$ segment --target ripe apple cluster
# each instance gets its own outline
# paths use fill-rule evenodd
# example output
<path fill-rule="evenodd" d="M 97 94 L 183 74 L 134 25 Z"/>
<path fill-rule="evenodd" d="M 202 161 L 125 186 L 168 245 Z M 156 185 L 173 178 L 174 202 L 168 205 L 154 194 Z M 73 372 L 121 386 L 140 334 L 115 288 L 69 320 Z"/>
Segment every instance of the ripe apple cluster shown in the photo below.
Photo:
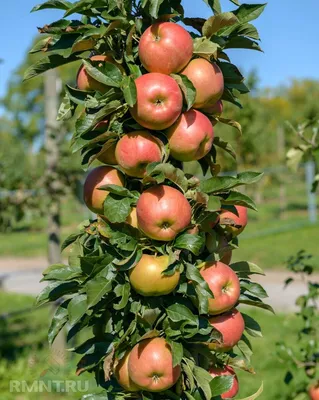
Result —
<path fill-rule="evenodd" d="M 217 64 L 202 58 L 193 58 L 193 42 L 191 36 L 183 27 L 171 22 L 161 22 L 151 25 L 141 36 L 139 44 L 139 59 L 147 72 L 136 79 L 137 102 L 130 110 L 130 114 L 142 129 L 125 133 L 118 141 L 111 142 L 107 149 L 99 156 L 99 161 L 105 164 L 97 167 L 88 174 L 84 186 L 84 201 L 91 211 L 104 217 L 104 202 L 109 194 L 108 190 L 100 190 L 101 186 L 111 184 L 124 187 L 127 178 L 144 179 L 147 164 L 164 161 L 163 142 L 151 131 L 162 131 L 167 137 L 171 158 L 183 162 L 198 160 L 207 155 L 211 149 L 214 137 L 214 126 L 206 114 L 221 115 L 223 108 L 221 98 L 224 88 L 223 74 Z M 126 223 L 139 230 L 142 235 L 155 241 L 172 242 L 180 232 L 196 233 L 201 230 L 201 226 L 192 226 L 192 207 L 185 195 L 175 187 L 165 184 L 145 187 L 127 219 Z M 229 265 L 231 260 L 231 251 L 227 251 L 219 261 L 208 261 L 198 266 L 200 273 L 214 295 L 209 300 L 208 322 L 223 336 L 221 342 L 208 342 L 203 344 L 210 350 L 221 353 L 231 350 L 239 341 L 245 328 L 243 317 L 235 307 L 240 295 L 240 283 L 236 274 Z M 120 385 L 126 390 L 132 392 L 142 390 L 158 392 L 168 389 L 176 383 L 181 373 L 180 365 L 173 366 L 172 350 L 163 336 L 143 340 L 117 360 L 114 373 Z M 171 275 L 163 274 L 170 264 L 170 256 L 145 253 L 134 267 L 128 272 L 131 285 L 135 292 L 142 296 L 163 296 L 171 293 L 179 286 L 180 272 L 177 268 Z M 210 226 L 211 230 L 216 226 L 224 226 L 225 235 L 222 239 L 221 248 L 228 245 L 228 238 L 235 238 L 247 225 L 247 208 L 236 205 L 235 210 L 221 209 L 216 220 Z M 196 90 L 196 96 L 192 109 L 183 112 L 183 94 L 176 80 L 170 74 L 183 74 L 191 81 Z M 82 90 L 94 90 L 104 93 L 110 88 L 93 79 L 82 65 L 77 76 L 77 87 Z M 212 376 L 234 375 L 233 386 L 222 398 L 233 398 L 238 391 L 238 381 L 234 370 L 229 366 L 214 365 L 209 371 Z M 94 62 L 110 62 L 116 65 L 125 73 L 122 67 L 107 55 L 91 57 Z M 206 248 L 213 251 L 211 236 L 207 233 Z M 108 125 L 108 121 L 102 121 L 95 128 L 102 129 Z"/>

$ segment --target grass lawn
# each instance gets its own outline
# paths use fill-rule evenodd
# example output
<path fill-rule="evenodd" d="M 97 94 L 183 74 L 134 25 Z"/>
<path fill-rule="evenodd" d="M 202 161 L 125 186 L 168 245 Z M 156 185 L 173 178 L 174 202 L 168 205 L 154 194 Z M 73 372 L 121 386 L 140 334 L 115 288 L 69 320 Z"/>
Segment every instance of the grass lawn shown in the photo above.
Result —
<path fill-rule="evenodd" d="M 88 374 L 84 374 L 79 378 L 74 377 L 76 359 L 69 356 L 65 367 L 51 368 L 46 336 L 50 312 L 50 307 L 44 307 L 25 314 L 12 316 L 7 321 L 0 317 L 0 400 L 47 400 L 80 399 L 82 394 L 26 393 L 19 395 L 8 392 L 9 380 L 13 379 L 30 381 L 37 380 L 47 371 L 43 379 L 50 378 L 56 380 L 72 379 L 82 379 L 89 380 L 92 391 L 96 390 L 92 377 Z M 294 335 L 298 327 L 298 321 L 294 315 L 285 316 L 281 315 L 274 316 L 265 312 L 246 308 L 245 312 L 257 319 L 263 330 L 264 338 L 252 339 L 254 349 L 253 364 L 257 375 L 252 375 L 242 372 L 238 373 L 241 387 L 238 399 L 254 393 L 259 387 L 262 381 L 264 382 L 264 393 L 260 396 L 260 400 L 280 400 L 288 389 L 283 381 L 287 367 L 278 361 L 275 351 L 275 343 L 283 338 L 290 343 L 294 343 L 295 339 Z M 32 306 L 34 299 L 29 296 L 0 293 L 0 314 L 27 308 Z"/>

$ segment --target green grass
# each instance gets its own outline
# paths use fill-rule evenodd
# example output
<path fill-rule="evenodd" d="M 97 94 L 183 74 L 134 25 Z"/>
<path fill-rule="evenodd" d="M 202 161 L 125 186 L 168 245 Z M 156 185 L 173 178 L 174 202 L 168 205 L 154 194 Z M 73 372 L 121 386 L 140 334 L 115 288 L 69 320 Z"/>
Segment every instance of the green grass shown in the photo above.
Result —
<path fill-rule="evenodd" d="M 50 400 L 79 399 L 81 394 L 47 394 L 26 393 L 19 397 L 14 393 L 8 393 L 8 383 L 10 379 L 24 380 L 31 382 L 40 378 L 44 371 L 48 371 L 43 379 L 61 380 L 65 379 L 80 379 L 89 380 L 92 390 L 96 390 L 92 376 L 85 373 L 80 378 L 76 378 L 74 374 L 77 359 L 69 355 L 64 367 L 51 367 L 50 362 L 50 355 L 46 339 L 49 318 L 51 313 L 50 307 L 44 307 L 25 314 L 11 316 L 6 323 L 0 318 L 0 381 L 0 400 Z M 262 381 L 264 385 L 264 391 L 260 398 L 262 400 L 275 400 L 282 399 L 289 388 L 283 382 L 287 366 L 279 362 L 275 349 L 276 342 L 284 338 L 287 343 L 294 344 L 299 321 L 294 315 L 273 315 L 266 312 L 245 307 L 245 312 L 257 319 L 263 330 L 264 338 L 252 338 L 254 353 L 251 362 L 257 374 L 253 375 L 238 370 L 240 385 L 239 399 L 252 394 L 257 391 Z M 0 293 L 0 314 L 14 311 L 32 306 L 34 299 L 29 296 Z"/>

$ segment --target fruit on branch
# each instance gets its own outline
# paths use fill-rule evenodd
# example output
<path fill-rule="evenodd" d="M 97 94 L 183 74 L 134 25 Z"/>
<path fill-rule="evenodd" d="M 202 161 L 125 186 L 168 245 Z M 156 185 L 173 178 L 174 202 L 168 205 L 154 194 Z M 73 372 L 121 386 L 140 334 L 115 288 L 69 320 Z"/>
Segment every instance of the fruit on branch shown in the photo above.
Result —
<path fill-rule="evenodd" d="M 239 384 L 237 376 L 235 372 L 232 367 L 228 366 L 224 366 L 223 368 L 215 367 L 211 367 L 209 371 L 209 372 L 213 378 L 219 376 L 230 376 L 230 375 L 234 377 L 232 387 L 228 391 L 223 393 L 221 396 L 222 399 L 229 399 L 234 398 L 237 394 L 239 390 Z"/>
<path fill-rule="evenodd" d="M 144 296 L 158 296 L 170 294 L 175 289 L 179 282 L 180 276 L 180 271 L 175 271 L 173 275 L 164 275 L 163 272 L 169 267 L 169 255 L 157 256 L 147 254 L 143 254 L 141 259 L 134 268 L 129 270 L 129 278 L 132 286 L 136 292 Z"/>
<path fill-rule="evenodd" d="M 205 115 L 197 110 L 191 109 L 181 115 L 177 121 L 167 130 L 167 136 L 169 141 L 170 153 L 172 157 L 180 161 L 189 161 L 198 160 L 204 157 L 211 149 L 213 143 L 214 133 L 213 125 Z"/>
<path fill-rule="evenodd" d="M 144 175 L 148 164 L 154 162 L 160 162 L 162 158 L 162 153 L 160 141 L 149 132 L 147 131 L 136 131 L 124 135 L 117 144 L 115 154 L 117 161 L 127 175 L 134 177 L 142 178 Z"/>
<path fill-rule="evenodd" d="M 168 128 L 177 120 L 181 113 L 183 104 L 183 99 L 181 91 L 175 80 L 170 76 L 158 73 L 149 73 L 139 77 L 135 80 L 137 92 L 137 102 L 134 107 L 130 109 L 132 117 L 143 127 L 153 130 L 162 130 Z"/>
<path fill-rule="evenodd" d="M 218 102 L 211 104 L 213 105 L 207 105 L 206 107 L 202 108 L 202 111 L 208 114 L 210 114 L 217 117 L 220 117 L 223 111 L 223 104 L 221 100 L 216 101 Z"/>
<path fill-rule="evenodd" d="M 137 213 L 138 227 L 145 235 L 155 240 L 166 241 L 170 241 L 174 239 L 178 233 L 184 230 L 191 222 L 192 211 L 189 203 L 183 194 L 178 190 L 172 187 L 165 185 L 158 185 L 150 188 L 143 192 L 138 200 L 136 209 Z"/>
<path fill-rule="evenodd" d="M 147 339 L 140 342 L 133 348 L 130 354 L 128 362 L 128 368 L 129 374 L 134 383 L 138 385 L 141 389 L 153 392 L 160 392 L 168 389 L 176 383 L 181 373 L 181 369 L 179 365 L 173 367 L 173 360 L 171 348 L 164 338 L 155 337 L 157 338 Z"/>
<path fill-rule="evenodd" d="M 111 167 L 105 166 L 100 166 L 90 171 L 86 178 L 84 185 L 83 192 L 84 201 L 87 207 L 93 212 L 99 214 L 104 214 L 104 202 L 109 192 L 104 190 L 100 190 L 99 187 L 104 186 L 102 185 L 112 184 L 120 186 L 124 186 L 124 176 L 116 169 Z"/>
<path fill-rule="evenodd" d="M 104 93 L 111 88 L 96 80 L 88 74 L 84 66 L 81 66 L 78 72 L 77 77 L 77 85 L 78 89 L 85 91 L 98 91 Z M 96 55 L 89 58 L 92 61 L 101 61 L 98 66 L 102 66 L 106 61 L 115 65 L 124 73 L 124 68 L 114 61 L 113 58 L 105 55 Z"/>
<path fill-rule="evenodd" d="M 201 275 L 207 283 L 214 296 L 214 298 L 209 299 L 209 314 L 213 315 L 220 314 L 234 307 L 238 300 L 240 295 L 240 283 L 237 275 L 229 266 L 219 261 L 215 262 L 207 262 L 203 263 L 203 267 L 200 271 Z"/>
<path fill-rule="evenodd" d="M 113 141 L 114 142 L 107 142 L 100 151 L 104 151 L 97 157 L 98 161 L 103 162 L 101 163 L 112 165 L 116 165 L 117 163 L 116 156 L 115 158 L 115 153 L 116 145 L 117 143 Z"/>
<path fill-rule="evenodd" d="M 312 385 L 309 389 L 309 395 L 311 400 L 319 400 L 319 382 L 316 383 L 318 384 Z"/>
<path fill-rule="evenodd" d="M 193 54 L 193 43 L 192 38 L 186 30 L 178 24 L 170 22 L 158 22 L 147 28 L 140 38 L 139 47 L 139 57 L 142 64 L 148 72 L 157 72 L 168 75 L 172 73 L 176 73 L 182 70 L 188 63 L 191 59 Z"/>
<path fill-rule="evenodd" d="M 136 208 L 137 207 L 133 207 L 129 215 L 126 220 L 126 223 L 137 229 L 138 229 L 137 217 Z"/>
<path fill-rule="evenodd" d="M 247 208 L 243 206 L 236 206 L 238 205 L 234 206 L 236 210 L 236 213 L 230 210 L 222 209 L 220 216 L 220 224 L 226 226 L 226 231 L 232 234 L 233 238 L 234 237 L 238 235 L 244 230 L 246 226 L 248 221 Z"/>
<path fill-rule="evenodd" d="M 193 106 L 195 108 L 204 108 L 208 106 L 217 102 L 221 97 L 223 93 L 224 89 L 224 80 L 223 75 L 221 70 L 216 63 L 212 63 L 202 58 L 198 58 L 192 60 L 181 73 L 187 76 L 188 78 L 193 84 L 196 90 L 196 95 L 195 102 Z"/>
<path fill-rule="evenodd" d="M 130 353 L 131 352 L 127 351 L 121 360 L 116 360 L 115 363 L 114 374 L 119 384 L 126 390 L 130 392 L 135 392 L 141 390 L 132 380 L 129 375 L 128 366 L 128 362 Z"/>
<path fill-rule="evenodd" d="M 238 343 L 241 338 L 245 328 L 244 320 L 241 314 L 238 310 L 234 309 L 223 314 L 209 318 L 209 323 L 222 334 L 222 343 L 218 343 L 214 342 L 207 344 L 209 349 L 214 350 L 218 352 L 225 352 L 230 350 Z"/>

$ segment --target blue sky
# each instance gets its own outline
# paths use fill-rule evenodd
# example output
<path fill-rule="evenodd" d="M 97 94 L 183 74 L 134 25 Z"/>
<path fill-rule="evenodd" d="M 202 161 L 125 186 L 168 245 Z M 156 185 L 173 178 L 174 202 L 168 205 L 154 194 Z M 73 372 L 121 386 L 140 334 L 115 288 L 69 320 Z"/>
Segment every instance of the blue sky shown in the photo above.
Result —
<path fill-rule="evenodd" d="M 318 43 L 319 37 L 318 26 L 319 0 L 305 0 L 301 2 L 294 0 L 269 0 L 264 14 L 255 22 L 260 32 L 264 53 L 253 51 L 233 50 L 228 52 L 234 62 L 246 71 L 256 68 L 260 78 L 262 86 L 276 86 L 280 84 L 287 84 L 293 78 L 310 78 L 319 79 L 319 47 Z M 0 58 L 4 60 L 0 65 L 0 97 L 4 95 L 8 81 L 12 72 L 21 62 L 31 42 L 32 38 L 37 32 L 36 27 L 45 25 L 61 17 L 62 11 L 47 10 L 29 14 L 31 9 L 36 4 L 44 1 L 38 0 L 6 0 L 1 8 L 0 26 L 1 48 Z M 207 17 L 211 14 L 209 9 L 202 0 L 183 0 L 187 16 L 196 16 Z M 233 5 L 227 0 L 221 0 L 225 10 L 231 10 Z M 263 1 L 246 0 L 247 3 L 258 3 Z"/>

